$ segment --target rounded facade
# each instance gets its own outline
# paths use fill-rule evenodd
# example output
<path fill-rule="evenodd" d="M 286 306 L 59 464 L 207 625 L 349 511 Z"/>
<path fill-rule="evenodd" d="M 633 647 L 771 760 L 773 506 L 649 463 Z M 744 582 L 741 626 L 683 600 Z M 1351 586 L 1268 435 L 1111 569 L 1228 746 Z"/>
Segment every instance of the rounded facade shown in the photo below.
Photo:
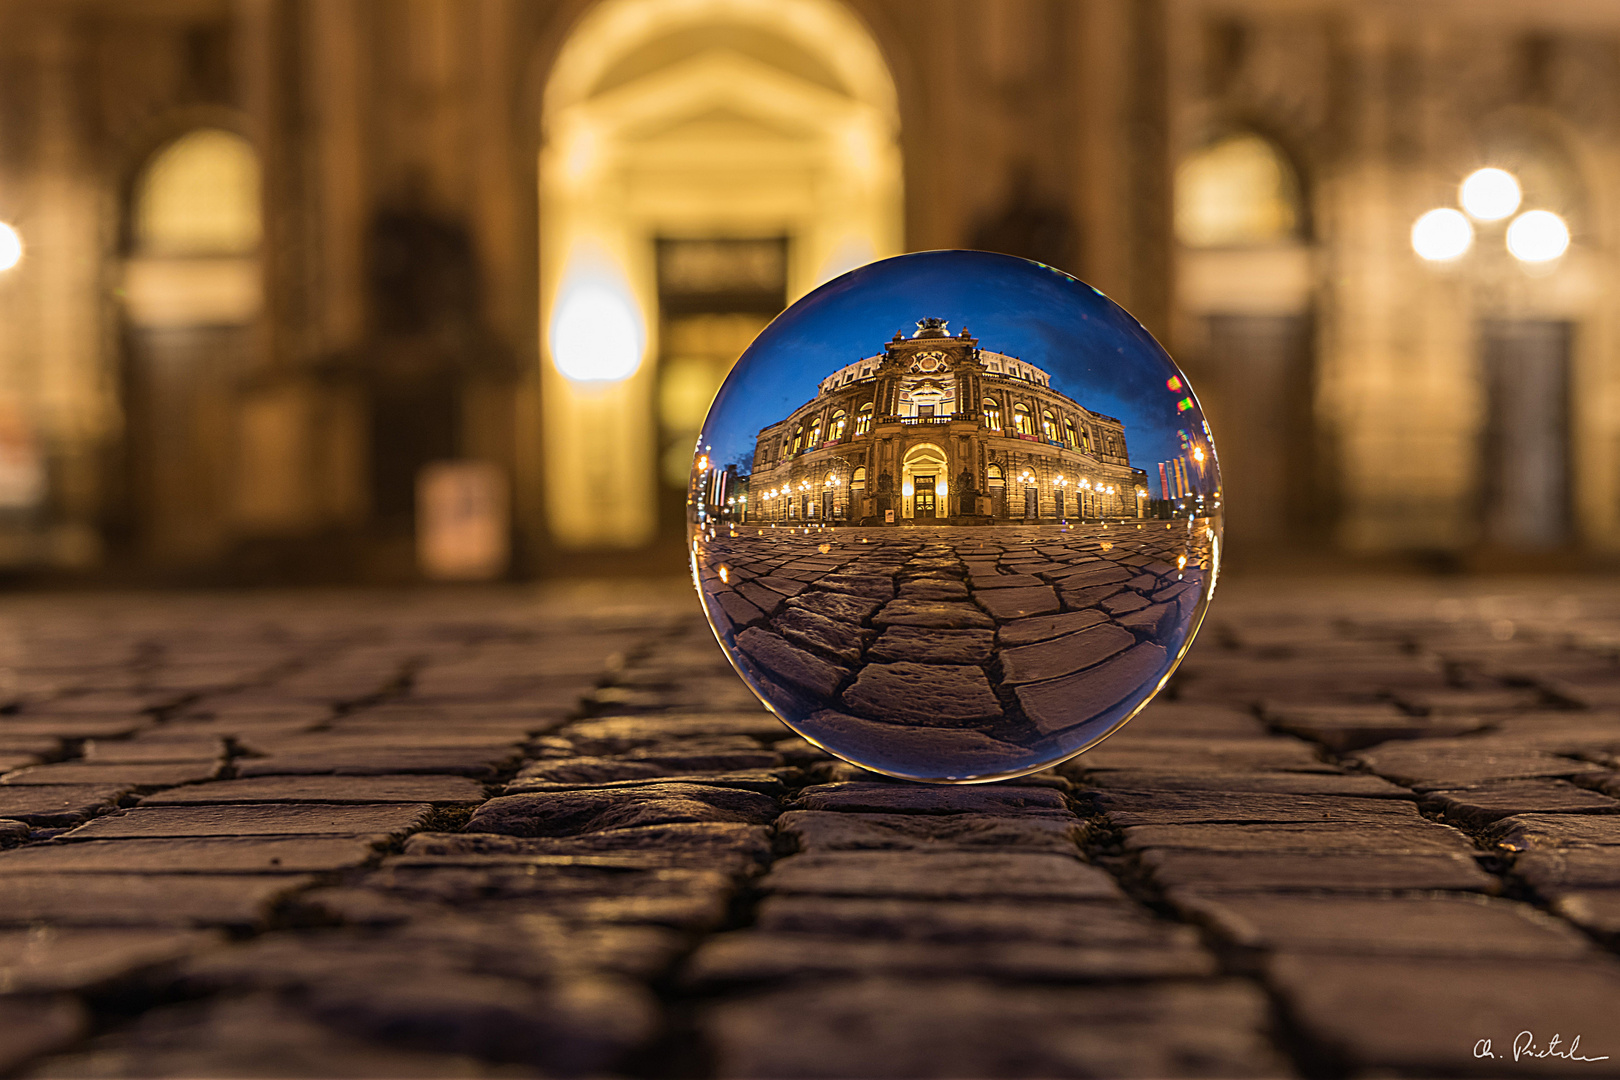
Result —
<path fill-rule="evenodd" d="M 816 397 L 758 434 L 746 494 L 749 519 L 780 522 L 877 525 L 935 521 L 956 524 L 1046 521 L 1144 516 L 1150 499 L 1146 474 L 1130 467 L 1123 424 L 1052 389 L 1047 371 L 984 347 L 964 328 L 953 336 L 944 320 L 925 317 L 909 337 L 897 332 L 880 353 L 857 361 L 823 378 Z"/>

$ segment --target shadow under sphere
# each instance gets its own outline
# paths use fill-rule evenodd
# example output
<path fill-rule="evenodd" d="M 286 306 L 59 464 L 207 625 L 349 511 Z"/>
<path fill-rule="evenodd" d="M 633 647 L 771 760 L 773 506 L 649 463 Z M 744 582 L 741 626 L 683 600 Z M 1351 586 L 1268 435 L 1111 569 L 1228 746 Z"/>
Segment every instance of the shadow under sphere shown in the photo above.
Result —
<path fill-rule="evenodd" d="M 1149 333 L 1101 292 L 1043 264 L 983 252 L 938 250 L 884 260 L 845 274 L 805 296 L 766 328 L 741 358 L 712 404 L 694 454 L 688 503 L 693 571 L 704 607 L 729 658 L 768 707 L 808 740 L 863 768 L 910 779 L 955 783 L 995 780 L 1046 768 L 1095 744 L 1135 714 L 1162 686 L 1193 640 L 1215 584 L 1221 540 L 1222 487 L 1210 430 L 1186 378 Z"/>

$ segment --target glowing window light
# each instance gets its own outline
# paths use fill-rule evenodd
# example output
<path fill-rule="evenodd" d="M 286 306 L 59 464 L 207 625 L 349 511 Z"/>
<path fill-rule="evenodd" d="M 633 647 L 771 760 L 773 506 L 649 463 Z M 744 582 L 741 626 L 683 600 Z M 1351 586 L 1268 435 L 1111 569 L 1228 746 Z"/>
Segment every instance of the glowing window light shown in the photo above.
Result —
<path fill-rule="evenodd" d="M 0 221 L 0 272 L 9 270 L 17 265 L 22 258 L 23 248 L 21 237 L 11 225 Z"/>
<path fill-rule="evenodd" d="M 1477 221 L 1496 221 L 1508 217 L 1519 207 L 1522 197 L 1520 186 L 1513 174 L 1498 168 L 1482 168 L 1469 175 L 1460 186 L 1459 199 L 1464 210 Z"/>
<path fill-rule="evenodd" d="M 1514 257 L 1525 262 L 1546 262 L 1562 256 L 1570 246 L 1570 234 L 1566 223 L 1555 213 L 1544 210 L 1532 210 L 1520 215 L 1509 225 L 1506 235 L 1507 248 Z"/>
<path fill-rule="evenodd" d="M 235 132 L 214 128 L 200 128 L 184 134 L 157 153 L 141 177 L 134 197 L 134 237 L 139 254 L 162 256 L 247 255 L 259 247 L 263 232 L 261 213 L 261 179 L 258 155 L 251 142 Z"/>
<path fill-rule="evenodd" d="M 1421 258 L 1430 261 L 1447 261 L 1460 257 L 1469 249 L 1473 240 L 1473 228 L 1467 217 L 1460 211 L 1450 208 L 1439 208 L 1427 212 L 1417 219 L 1411 229 L 1411 243 L 1414 250 Z"/>

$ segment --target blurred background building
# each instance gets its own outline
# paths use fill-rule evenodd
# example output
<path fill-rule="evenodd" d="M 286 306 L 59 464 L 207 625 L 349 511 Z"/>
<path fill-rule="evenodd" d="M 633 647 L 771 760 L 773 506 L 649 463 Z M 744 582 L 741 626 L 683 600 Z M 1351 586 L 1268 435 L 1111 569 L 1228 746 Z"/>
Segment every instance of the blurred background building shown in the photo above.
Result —
<path fill-rule="evenodd" d="M 1209 410 L 1228 485 L 1229 549 L 1241 566 L 1296 552 L 1437 558 L 1466 565 L 1602 559 L 1620 546 L 1620 6 L 1605 2 L 1160 0 L 0 0 L 0 266 L 0 384 L 0 566 L 124 581 L 381 581 L 679 568 L 691 446 L 712 392 L 746 342 L 786 303 L 846 268 L 903 250 L 971 246 L 1028 256 L 1077 273 L 1134 312 L 1182 361 Z"/>

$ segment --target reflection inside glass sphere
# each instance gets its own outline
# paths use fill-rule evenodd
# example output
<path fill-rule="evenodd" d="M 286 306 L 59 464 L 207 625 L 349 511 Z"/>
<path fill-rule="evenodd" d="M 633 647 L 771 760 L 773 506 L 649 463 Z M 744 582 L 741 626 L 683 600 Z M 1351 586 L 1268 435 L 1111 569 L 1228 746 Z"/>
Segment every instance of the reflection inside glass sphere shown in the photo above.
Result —
<path fill-rule="evenodd" d="M 1038 770 L 1080 752 L 1125 722 L 1162 686 L 1192 640 L 1215 583 L 1221 531 L 1221 487 L 1210 431 L 1186 378 L 1139 324 L 1095 289 L 1040 264 L 979 252 L 950 251 L 901 256 L 852 271 L 803 298 L 768 327 L 741 358 L 710 409 L 695 455 L 689 498 L 691 552 L 699 592 L 718 639 L 748 684 L 794 730 L 850 762 L 899 777 L 958 782 L 995 779 Z"/>

